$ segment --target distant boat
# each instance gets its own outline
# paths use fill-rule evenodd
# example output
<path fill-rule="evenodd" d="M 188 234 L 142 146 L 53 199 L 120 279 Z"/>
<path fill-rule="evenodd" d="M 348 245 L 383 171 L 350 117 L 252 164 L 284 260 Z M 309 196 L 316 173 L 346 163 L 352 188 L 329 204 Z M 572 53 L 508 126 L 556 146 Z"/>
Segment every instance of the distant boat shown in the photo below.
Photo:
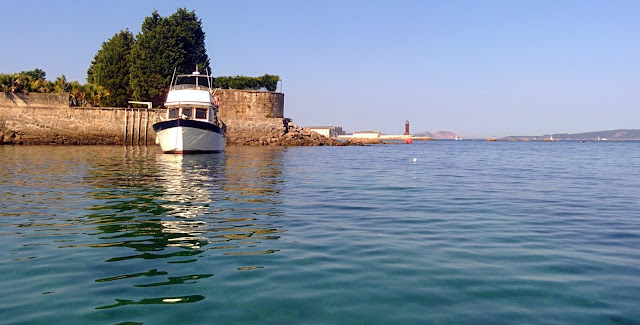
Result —
<path fill-rule="evenodd" d="M 212 77 L 208 74 L 202 75 L 197 71 L 190 74 L 178 75 L 172 82 L 165 104 L 167 111 L 165 120 L 154 124 L 153 127 L 157 134 L 156 142 L 161 146 L 163 152 L 177 154 L 223 152 L 226 142 L 224 124 L 217 118 L 218 106 L 218 100 L 212 87 Z"/>
<path fill-rule="evenodd" d="M 489 137 L 491 138 L 487 138 L 486 141 L 496 141 L 498 140 L 494 137 Z"/>
<path fill-rule="evenodd" d="M 547 142 L 552 141 L 554 141 L 553 137 L 552 136 L 552 135 L 548 138 L 543 139 L 543 141 Z"/>
<path fill-rule="evenodd" d="M 456 135 L 454 140 L 461 140 L 460 137 L 459 139 L 457 135 Z"/>

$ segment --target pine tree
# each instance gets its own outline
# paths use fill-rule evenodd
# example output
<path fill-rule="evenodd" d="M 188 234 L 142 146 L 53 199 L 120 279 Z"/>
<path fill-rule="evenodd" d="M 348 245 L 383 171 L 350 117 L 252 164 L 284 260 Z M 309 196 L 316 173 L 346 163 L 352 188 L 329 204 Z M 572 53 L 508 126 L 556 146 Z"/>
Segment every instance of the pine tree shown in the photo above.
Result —
<path fill-rule="evenodd" d="M 132 50 L 132 60 L 130 72 L 130 82 L 134 100 L 152 101 L 155 107 L 161 105 L 164 101 L 174 68 L 180 73 L 188 73 L 194 70 L 197 64 L 200 71 L 208 67 L 208 59 L 204 43 L 205 35 L 202 29 L 201 21 L 197 17 L 194 12 L 181 8 L 169 17 L 163 18 L 155 10 L 150 17 L 145 18 Z"/>
<path fill-rule="evenodd" d="M 131 53 L 131 49 L 134 43 L 134 38 L 132 33 L 127 30 L 123 30 L 115 35 L 110 39 L 102 44 L 102 48 L 97 52 L 91 65 L 87 72 L 87 81 L 102 87 L 108 95 L 100 99 L 100 106 L 106 106 L 123 107 L 127 105 L 127 101 L 131 98 L 132 91 L 130 85 Z"/>
<path fill-rule="evenodd" d="M 195 70 L 197 65 L 199 70 L 209 69 L 209 61 L 205 47 L 205 35 L 203 31 L 201 22 L 193 11 L 189 12 L 184 8 L 180 8 L 173 14 L 167 18 L 171 29 L 176 33 L 174 34 L 176 47 L 173 48 L 176 53 L 176 69 L 182 73 L 188 73 Z"/>

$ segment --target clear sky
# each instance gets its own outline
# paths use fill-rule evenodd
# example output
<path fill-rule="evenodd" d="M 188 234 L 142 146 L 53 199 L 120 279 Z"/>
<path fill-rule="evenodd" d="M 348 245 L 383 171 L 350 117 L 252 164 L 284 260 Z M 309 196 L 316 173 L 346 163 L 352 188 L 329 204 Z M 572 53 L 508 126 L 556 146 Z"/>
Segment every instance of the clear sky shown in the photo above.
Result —
<path fill-rule="evenodd" d="M 347 131 L 376 130 L 388 134 L 403 133 L 405 119 L 411 122 L 411 132 L 450 130 L 468 139 L 496 136 L 586 132 L 622 128 L 640 128 L 640 1 L 594 0 L 503 0 L 424 0 L 366 1 L 362 0 L 174 1 L 129 0 L 123 1 L 34 1 L 26 3 L 11 1 L 2 4 L 3 31 L 0 35 L 0 74 L 42 68 L 51 81 L 63 74 L 70 80 L 86 81 L 86 72 L 100 45 L 124 28 L 138 34 L 143 20 L 156 8 L 162 16 L 169 16 L 181 6 L 193 11 L 202 21 L 214 75 L 236 75 L 259 76 L 267 73 L 281 75 L 285 101 L 285 115 L 301 126 L 338 125 Z"/>

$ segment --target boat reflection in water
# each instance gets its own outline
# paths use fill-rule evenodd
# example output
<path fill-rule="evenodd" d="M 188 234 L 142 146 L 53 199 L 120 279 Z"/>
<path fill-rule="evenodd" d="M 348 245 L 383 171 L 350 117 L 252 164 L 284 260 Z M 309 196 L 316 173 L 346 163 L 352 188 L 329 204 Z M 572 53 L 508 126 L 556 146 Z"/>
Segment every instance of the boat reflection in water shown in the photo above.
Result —
<path fill-rule="evenodd" d="M 265 218 L 276 217 L 282 215 L 281 200 L 279 196 L 279 186 L 282 181 L 281 172 L 281 150 L 271 150 L 263 152 L 255 148 L 231 148 L 229 154 L 189 155 L 160 155 L 156 157 L 159 170 L 165 171 L 162 182 L 164 190 L 162 206 L 172 218 L 162 219 L 163 232 L 172 235 L 167 245 L 172 247 L 199 248 L 212 242 L 217 244 L 205 249 L 225 249 L 227 255 L 240 254 L 268 254 L 277 251 L 272 249 L 255 250 L 257 244 L 263 240 L 280 238 L 276 234 L 284 231 L 266 222 Z"/>
<path fill-rule="evenodd" d="M 236 149 L 232 148 L 225 153 L 196 155 L 166 155 L 157 151 L 126 151 L 122 159 L 97 157 L 86 179 L 98 189 L 92 194 L 95 203 L 89 216 L 98 231 L 83 242 L 64 246 L 82 248 L 101 249 L 101 262 L 95 261 L 102 270 L 95 280 L 97 291 L 113 293 L 103 295 L 96 309 L 108 309 L 137 304 L 168 304 L 197 302 L 205 299 L 209 291 L 203 290 L 236 273 L 266 268 L 271 262 L 269 256 L 280 251 L 280 234 L 286 231 L 281 224 L 283 213 L 281 194 L 282 178 L 282 150 L 264 151 L 258 148 Z"/>
<path fill-rule="evenodd" d="M 207 222 L 197 217 L 209 217 L 217 211 L 209 209 L 213 206 L 213 194 L 220 185 L 219 180 L 214 179 L 219 176 L 224 163 L 224 155 L 202 155 L 194 156 L 172 155 L 157 155 L 158 169 L 163 172 L 162 185 L 164 189 L 163 196 L 164 202 L 163 207 L 167 210 L 167 214 L 175 218 L 165 219 L 161 221 L 164 233 L 170 234 L 167 246 L 173 247 L 198 248 L 204 243 L 209 243 L 210 239 L 205 236 L 207 229 Z"/>
<path fill-rule="evenodd" d="M 256 148 L 230 147 L 228 153 L 195 155 L 166 155 L 153 151 L 126 151 L 122 161 L 97 157 L 87 179 L 99 189 L 92 194 L 95 203 L 89 216 L 97 225 L 97 230 L 108 236 L 93 237 L 94 241 L 86 244 L 95 247 L 109 247 L 120 246 L 134 249 L 134 254 L 113 256 L 109 261 L 115 261 L 138 258 L 178 258 L 184 256 L 197 256 L 200 252 L 177 251 L 169 248 L 183 248 L 200 250 L 223 249 L 244 254 L 264 248 L 255 244 L 267 239 L 278 239 L 277 233 L 283 232 L 278 218 L 284 214 L 280 192 L 283 186 L 282 165 L 283 148 Z M 257 252 L 272 252 L 274 249 L 264 249 Z M 216 247 L 204 247 L 215 242 Z"/>

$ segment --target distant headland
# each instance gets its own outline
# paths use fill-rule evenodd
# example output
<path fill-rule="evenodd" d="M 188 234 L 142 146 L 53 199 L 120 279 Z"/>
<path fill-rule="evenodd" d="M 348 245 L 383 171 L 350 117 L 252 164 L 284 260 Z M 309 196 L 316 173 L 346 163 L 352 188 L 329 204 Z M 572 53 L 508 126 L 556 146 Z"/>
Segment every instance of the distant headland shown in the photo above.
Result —
<path fill-rule="evenodd" d="M 618 129 L 614 130 L 610 130 L 579 133 L 570 134 L 568 133 L 562 133 L 533 136 L 508 136 L 503 138 L 499 138 L 499 140 L 513 141 L 540 140 L 550 139 L 551 138 L 555 140 L 567 140 L 598 141 L 605 141 L 610 140 L 617 141 L 640 140 L 640 129 Z"/>
<path fill-rule="evenodd" d="M 414 136 L 423 137 L 429 137 L 435 139 L 459 139 L 460 137 L 458 134 L 450 131 L 437 131 L 432 133 L 428 131 L 423 131 L 425 132 L 421 132 L 413 134 Z"/>

